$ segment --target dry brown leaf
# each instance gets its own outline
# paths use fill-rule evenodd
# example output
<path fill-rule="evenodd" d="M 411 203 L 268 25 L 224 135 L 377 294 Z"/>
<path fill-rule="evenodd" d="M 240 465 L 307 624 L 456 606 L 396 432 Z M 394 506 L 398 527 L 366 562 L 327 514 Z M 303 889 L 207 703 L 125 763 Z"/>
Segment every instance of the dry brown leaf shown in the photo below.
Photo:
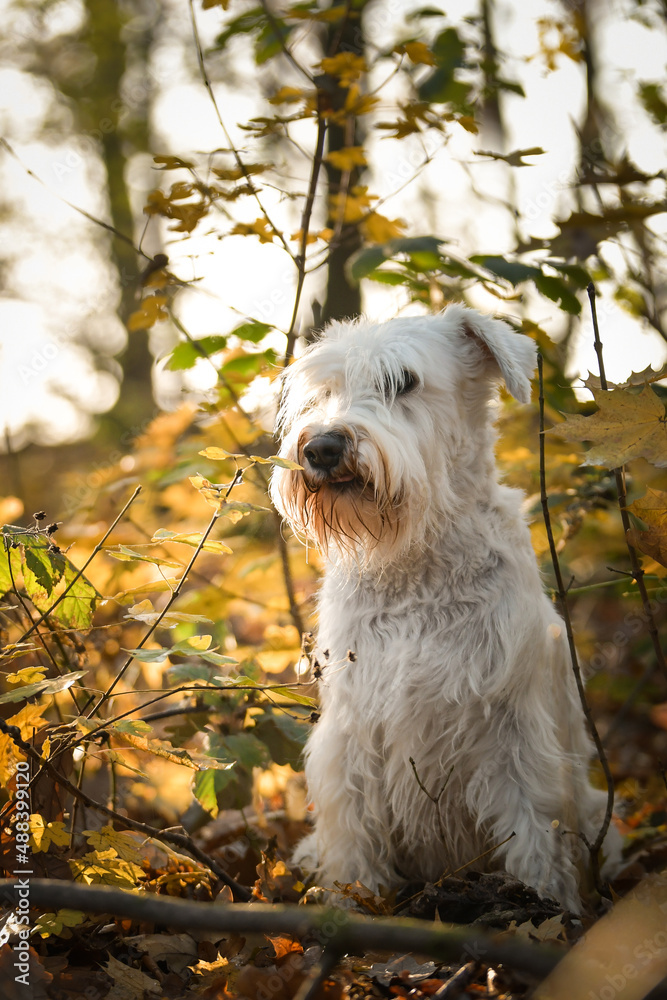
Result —
<path fill-rule="evenodd" d="M 590 441 L 592 445 L 586 456 L 588 463 L 606 468 L 616 468 L 635 458 L 643 457 L 660 468 L 667 466 L 667 425 L 664 405 L 652 390 L 647 387 L 638 393 L 618 389 L 609 392 L 592 390 L 599 410 L 591 416 L 566 415 L 566 421 L 548 431 L 567 441 Z"/>
<path fill-rule="evenodd" d="M 627 535 L 628 542 L 663 566 L 667 567 L 667 492 L 648 488 L 644 497 L 640 498 L 626 508 L 648 525 L 647 531 L 633 528 L 628 530 Z"/>

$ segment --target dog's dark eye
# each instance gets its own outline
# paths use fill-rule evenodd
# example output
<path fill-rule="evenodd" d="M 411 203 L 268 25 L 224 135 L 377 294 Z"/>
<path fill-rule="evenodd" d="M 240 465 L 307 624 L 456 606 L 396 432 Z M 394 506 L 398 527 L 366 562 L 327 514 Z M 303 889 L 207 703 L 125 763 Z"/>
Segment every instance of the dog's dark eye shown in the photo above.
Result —
<path fill-rule="evenodd" d="M 382 392 L 386 400 L 390 401 L 393 397 L 406 395 L 415 389 L 419 383 L 417 378 L 411 371 L 404 369 L 396 379 L 389 375 L 385 375 L 382 386 Z"/>
<path fill-rule="evenodd" d="M 397 395 L 406 395 L 418 387 L 418 379 L 414 374 L 408 370 L 404 370 L 401 374 L 401 379 L 397 386 Z"/>

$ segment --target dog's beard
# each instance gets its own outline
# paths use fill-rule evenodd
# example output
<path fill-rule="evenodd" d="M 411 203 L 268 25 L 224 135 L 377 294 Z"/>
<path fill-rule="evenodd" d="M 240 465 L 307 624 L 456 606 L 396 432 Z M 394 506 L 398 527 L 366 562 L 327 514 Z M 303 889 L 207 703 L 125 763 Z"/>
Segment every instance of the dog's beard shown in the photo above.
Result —
<path fill-rule="evenodd" d="M 360 472 L 338 472 L 335 477 L 297 472 L 291 472 L 283 477 L 279 491 L 283 513 L 296 531 L 314 542 L 325 555 L 336 553 L 345 560 L 363 564 L 369 562 L 375 556 L 388 556 L 396 547 L 402 534 L 403 504 L 400 494 L 389 495 L 383 483 L 379 483 Z"/>

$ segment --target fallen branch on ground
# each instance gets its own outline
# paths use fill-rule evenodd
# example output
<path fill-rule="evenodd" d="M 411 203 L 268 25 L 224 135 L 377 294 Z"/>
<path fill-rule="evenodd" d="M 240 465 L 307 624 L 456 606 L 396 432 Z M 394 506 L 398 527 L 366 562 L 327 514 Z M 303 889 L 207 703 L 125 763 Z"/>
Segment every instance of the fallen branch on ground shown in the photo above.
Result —
<path fill-rule="evenodd" d="M 341 909 L 299 905 L 235 904 L 198 903 L 146 893 L 137 894 L 106 887 L 96 887 L 48 879 L 29 879 L 29 900 L 31 907 L 60 909 L 68 908 L 195 930 L 200 929 L 239 933 L 260 933 L 316 936 L 324 947 L 341 955 L 358 949 L 409 952 L 424 955 L 440 961 L 458 961 L 470 958 L 490 964 L 500 963 L 540 978 L 552 970 L 563 957 L 563 951 L 542 945 L 533 945 L 523 940 L 497 936 L 469 928 L 454 928 L 406 918 L 369 918 Z M 0 901 L 10 905 L 19 903 L 14 880 L 0 880 Z"/>

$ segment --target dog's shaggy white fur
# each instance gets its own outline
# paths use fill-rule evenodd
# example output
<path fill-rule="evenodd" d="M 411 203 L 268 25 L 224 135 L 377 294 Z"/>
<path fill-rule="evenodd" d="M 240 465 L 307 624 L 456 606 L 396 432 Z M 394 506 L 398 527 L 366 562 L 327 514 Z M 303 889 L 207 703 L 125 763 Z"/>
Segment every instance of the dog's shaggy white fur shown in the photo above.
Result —
<path fill-rule="evenodd" d="M 287 371 L 280 417 L 283 457 L 302 464 L 303 471 L 276 468 L 272 484 L 273 501 L 294 529 L 317 543 L 327 559 L 319 606 L 322 715 L 307 743 L 306 775 L 315 810 L 315 833 L 301 844 L 300 861 L 318 867 L 320 885 L 359 880 L 376 891 L 410 876 L 433 880 L 505 842 L 481 862 L 484 867 L 504 866 L 510 873 L 572 910 L 578 910 L 583 851 L 577 831 L 594 840 L 605 812 L 605 795 L 589 786 L 588 769 L 591 747 L 569 662 L 562 621 L 543 591 L 517 491 L 499 484 L 493 451 L 492 405 L 500 378 L 519 401 L 528 403 L 536 356 L 533 342 L 501 323 L 455 305 L 439 316 L 398 319 L 379 325 L 336 323 Z M 447 784 L 436 806 L 420 787 L 409 759 L 432 798 Z"/>

